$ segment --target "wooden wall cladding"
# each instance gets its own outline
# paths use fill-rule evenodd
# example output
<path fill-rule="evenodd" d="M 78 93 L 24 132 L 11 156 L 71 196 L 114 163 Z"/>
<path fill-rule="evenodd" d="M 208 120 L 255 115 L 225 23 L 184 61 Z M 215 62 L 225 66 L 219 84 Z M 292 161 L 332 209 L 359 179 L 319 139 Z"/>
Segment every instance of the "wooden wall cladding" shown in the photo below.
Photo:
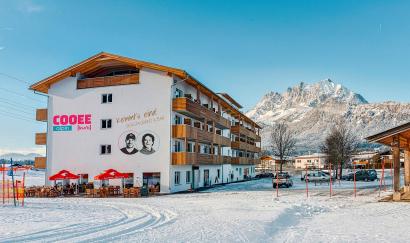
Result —
<path fill-rule="evenodd" d="M 77 80 L 77 87 L 78 89 L 82 89 L 100 87 L 111 86 L 124 85 L 135 84 L 139 84 L 139 75 L 138 73 L 136 74 L 130 74 L 113 76 L 109 76 L 90 78 L 81 79 Z"/>

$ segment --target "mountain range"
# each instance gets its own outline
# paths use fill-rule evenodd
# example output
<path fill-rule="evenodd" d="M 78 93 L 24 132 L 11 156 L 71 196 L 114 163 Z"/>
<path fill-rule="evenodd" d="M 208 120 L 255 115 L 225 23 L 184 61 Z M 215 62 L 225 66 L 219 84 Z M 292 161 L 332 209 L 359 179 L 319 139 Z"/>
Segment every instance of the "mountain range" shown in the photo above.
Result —
<path fill-rule="evenodd" d="M 354 92 L 340 84 L 338 84 L 328 79 L 311 84 L 306 84 L 302 82 L 295 86 L 287 89 L 284 93 L 270 92 L 264 95 L 258 103 L 250 110 L 246 114 L 251 118 L 258 122 L 264 128 L 262 132 L 262 147 L 268 145 L 270 140 L 270 128 L 273 123 L 280 121 L 284 121 L 297 133 L 297 152 L 302 153 L 308 151 L 312 152 L 317 151 L 336 120 L 342 119 L 357 136 L 362 142 L 363 147 L 375 146 L 366 144 L 365 137 L 384 130 L 410 121 L 410 104 L 389 101 L 378 103 L 370 103 L 361 95 Z"/>
<path fill-rule="evenodd" d="M 13 159 L 13 161 L 22 161 L 29 160 L 34 161 L 34 158 L 37 157 L 41 157 L 42 155 L 35 153 L 21 154 L 23 153 L 8 153 L 0 155 L 0 161 L 1 159 L 8 160 Z"/>

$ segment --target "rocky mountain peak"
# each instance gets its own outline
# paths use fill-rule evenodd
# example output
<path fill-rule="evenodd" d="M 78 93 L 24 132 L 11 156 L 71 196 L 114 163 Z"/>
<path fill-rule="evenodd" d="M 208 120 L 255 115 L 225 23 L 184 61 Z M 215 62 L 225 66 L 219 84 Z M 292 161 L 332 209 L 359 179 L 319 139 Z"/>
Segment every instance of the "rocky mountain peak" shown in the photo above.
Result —
<path fill-rule="evenodd" d="M 332 123 L 336 119 L 344 119 L 350 128 L 355 131 L 361 139 L 372 134 L 399 124 L 410 121 L 410 104 L 402 104 L 395 102 L 369 103 L 363 96 L 329 79 L 325 79 L 315 83 L 309 84 L 301 82 L 294 86 L 288 88 L 285 92 L 281 94 L 271 91 L 264 95 L 254 108 L 247 112 L 248 116 L 263 125 L 267 125 L 262 134 L 263 143 L 269 143 L 269 125 L 280 120 L 287 122 L 298 134 L 300 147 L 309 150 L 317 150 L 330 128 Z"/>

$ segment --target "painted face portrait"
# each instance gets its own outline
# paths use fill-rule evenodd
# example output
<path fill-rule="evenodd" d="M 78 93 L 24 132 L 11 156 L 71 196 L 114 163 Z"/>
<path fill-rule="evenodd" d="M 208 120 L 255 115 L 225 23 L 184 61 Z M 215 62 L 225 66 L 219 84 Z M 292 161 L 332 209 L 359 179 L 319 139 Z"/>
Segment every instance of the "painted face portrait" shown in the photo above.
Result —
<path fill-rule="evenodd" d="M 138 151 L 135 147 L 135 142 L 136 136 L 132 133 L 128 133 L 125 139 L 125 147 L 121 148 L 121 150 L 124 154 L 128 154 L 128 155 L 137 153 Z"/>
<path fill-rule="evenodd" d="M 147 133 L 142 136 L 142 148 L 140 152 L 144 154 L 151 154 L 155 152 L 154 148 L 153 147 L 155 142 L 155 138 L 153 134 L 149 133 Z"/>

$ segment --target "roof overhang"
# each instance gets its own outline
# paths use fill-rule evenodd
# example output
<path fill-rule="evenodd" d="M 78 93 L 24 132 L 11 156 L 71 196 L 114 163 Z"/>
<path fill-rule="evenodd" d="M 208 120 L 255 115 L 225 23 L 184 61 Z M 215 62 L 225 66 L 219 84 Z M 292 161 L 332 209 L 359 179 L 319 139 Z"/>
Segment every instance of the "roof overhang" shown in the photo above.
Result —
<path fill-rule="evenodd" d="M 400 148 L 409 148 L 410 146 L 410 122 L 398 126 L 384 131 L 365 138 L 368 142 L 373 142 L 382 144 L 388 146 L 392 146 L 394 139 L 394 138 L 398 138 L 399 142 Z"/>

